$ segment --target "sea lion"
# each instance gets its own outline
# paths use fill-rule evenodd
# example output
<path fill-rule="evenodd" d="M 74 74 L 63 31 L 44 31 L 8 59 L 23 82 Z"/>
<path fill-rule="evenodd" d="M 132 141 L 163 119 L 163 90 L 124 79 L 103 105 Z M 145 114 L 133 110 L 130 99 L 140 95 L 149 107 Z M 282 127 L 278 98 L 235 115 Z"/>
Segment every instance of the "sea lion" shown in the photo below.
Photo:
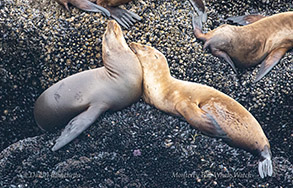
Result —
<path fill-rule="evenodd" d="M 130 2 L 132 0 L 54 0 L 56 1 L 60 4 L 65 6 L 68 11 L 69 9 L 67 4 L 71 4 L 76 7 L 82 10 L 90 12 L 100 12 L 102 11 L 105 15 L 110 16 L 116 20 L 119 24 L 128 29 L 131 26 L 137 21 L 141 20 L 141 18 L 136 14 L 130 11 L 119 8 L 118 6 L 122 4 Z M 92 2 L 96 2 L 96 4 L 94 3 Z"/>
<path fill-rule="evenodd" d="M 81 72 L 68 77 L 56 83 L 43 92 L 35 102 L 34 111 L 35 121 L 40 128 L 47 131 L 52 131 L 57 128 L 67 125 L 61 135 L 57 140 L 52 150 L 56 151 L 74 139 L 86 129 L 103 113 L 107 111 L 116 111 L 125 108 L 139 99 L 142 93 L 142 69 L 138 59 L 128 46 L 124 38 L 120 26 L 114 21 L 109 21 L 106 31 L 103 37 L 102 46 L 102 55 L 104 67 L 94 69 Z"/>
<path fill-rule="evenodd" d="M 241 148 L 255 155 L 260 156 L 259 169 L 260 177 L 271 176 L 273 172 L 270 147 L 269 142 L 257 120 L 239 103 L 227 95 L 211 87 L 205 85 L 179 80 L 172 77 L 165 56 L 160 52 L 154 48 L 148 46 L 144 46 L 136 43 L 131 43 L 130 47 L 137 56 L 141 64 L 143 71 L 143 98 L 145 102 L 150 104 L 163 111 L 176 116 L 181 116 L 185 118 L 187 122 L 205 134 L 212 137 L 221 138 L 230 145 L 236 147 Z"/>
<path fill-rule="evenodd" d="M 255 82 L 259 81 L 264 76 L 276 65 L 286 52 L 293 47 L 293 12 L 286 12 L 263 18 L 255 19 L 259 21 L 243 26 L 223 25 L 207 33 L 202 33 L 201 22 L 200 18 L 196 18 L 193 14 L 193 23 L 194 33 L 197 38 L 205 42 L 204 47 L 205 48 L 209 47 L 213 55 L 222 58 L 230 64 L 236 73 L 235 65 L 239 67 L 243 67 L 245 68 L 254 66 L 258 64 L 262 61 L 260 71 L 256 77 Z"/>

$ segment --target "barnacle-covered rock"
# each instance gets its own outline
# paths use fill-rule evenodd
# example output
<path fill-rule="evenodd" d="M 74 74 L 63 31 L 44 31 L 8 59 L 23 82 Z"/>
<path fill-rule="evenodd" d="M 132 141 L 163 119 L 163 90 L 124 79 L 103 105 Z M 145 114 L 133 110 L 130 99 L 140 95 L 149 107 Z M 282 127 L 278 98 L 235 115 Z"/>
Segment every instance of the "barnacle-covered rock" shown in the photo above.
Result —
<path fill-rule="evenodd" d="M 275 173 L 272 178 L 260 180 L 255 166 L 257 163 L 247 164 L 251 155 L 243 151 L 231 148 L 221 141 L 204 136 L 196 130 L 191 128 L 184 120 L 166 114 L 146 104 L 142 100 L 125 109 L 115 113 L 106 113 L 87 131 L 80 136 L 78 141 L 55 153 L 50 150 L 58 134 L 41 133 L 34 121 L 32 112 L 35 99 L 47 88 L 56 82 L 68 76 L 81 71 L 102 66 L 101 47 L 102 36 L 108 19 L 98 13 L 87 13 L 72 7 L 67 11 L 54 1 L 42 0 L 0 0 L 0 7 L 0 117 L 0 187 L 36 187 L 40 186 L 51 187 L 67 186 L 94 187 L 124 186 L 129 187 L 181 187 L 220 186 L 224 187 L 253 186 L 257 187 L 280 186 L 289 187 L 292 183 L 293 175 L 292 158 L 293 154 L 292 115 L 293 92 L 292 87 L 292 51 L 287 53 L 273 70 L 259 82 L 254 85 L 253 80 L 259 67 L 241 71 L 236 75 L 228 64 L 201 49 L 203 44 L 194 38 L 191 23 L 191 7 L 188 1 L 168 0 L 138 0 L 124 5 L 128 10 L 132 10 L 142 17 L 142 21 L 123 33 L 128 43 L 132 41 L 154 46 L 166 56 L 173 76 L 179 79 L 206 84 L 214 87 L 234 98 L 249 110 L 261 124 L 271 144 Z M 268 15 L 292 10 L 292 0 L 272 1 L 267 4 L 260 1 L 244 0 L 222 1 L 205 0 L 208 16 L 207 23 L 203 26 L 206 32 L 224 23 L 227 17 L 253 13 Z M 141 154 L 134 157 L 133 152 L 139 150 Z"/>

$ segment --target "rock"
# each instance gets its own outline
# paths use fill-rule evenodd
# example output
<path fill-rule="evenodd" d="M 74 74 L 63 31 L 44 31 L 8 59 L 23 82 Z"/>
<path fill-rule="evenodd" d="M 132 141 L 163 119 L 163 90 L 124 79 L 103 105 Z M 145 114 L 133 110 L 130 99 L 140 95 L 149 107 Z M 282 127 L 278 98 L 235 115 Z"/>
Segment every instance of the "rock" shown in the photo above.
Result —
<path fill-rule="evenodd" d="M 257 170 L 257 160 L 248 153 L 231 147 L 218 140 L 210 138 L 193 129 L 182 119 L 168 115 L 148 105 L 141 100 L 127 108 L 115 113 L 107 113 L 100 117 L 98 121 L 74 141 L 60 151 L 52 152 L 51 148 L 60 132 L 54 133 L 42 133 L 37 127 L 32 114 L 35 99 L 48 87 L 59 80 L 78 72 L 102 66 L 101 41 L 108 20 L 99 13 L 86 13 L 71 7 L 69 12 L 53 1 L 4 0 L 0 2 L 0 73 L 1 77 L 0 90 L 1 117 L 0 121 L 0 187 L 75 187 L 199 187 L 204 186 L 237 187 L 241 185 L 248 187 L 280 187 L 288 187 L 293 184 L 293 161 L 292 106 L 293 102 L 292 87 L 292 51 L 288 52 L 278 65 L 258 83 L 254 84 L 253 79 L 260 66 L 241 71 L 236 75 L 227 63 L 202 50 L 202 43 L 197 41 L 193 35 L 191 23 L 191 8 L 188 1 L 167 0 L 163 1 L 150 0 L 144 1 L 140 0 L 124 5 L 144 18 L 124 33 L 127 42 L 135 41 L 154 46 L 166 55 L 172 75 L 176 78 L 210 85 L 234 98 L 248 109 L 261 124 L 271 144 L 275 172 L 272 178 L 260 179 Z M 267 15 L 292 10 L 291 1 L 273 1 L 268 4 L 262 4 L 262 1 L 206 1 L 208 20 L 204 26 L 204 30 L 210 30 L 224 23 L 225 18 L 248 13 L 260 13 Z M 133 152 L 139 148 L 141 155 L 135 156 Z"/>

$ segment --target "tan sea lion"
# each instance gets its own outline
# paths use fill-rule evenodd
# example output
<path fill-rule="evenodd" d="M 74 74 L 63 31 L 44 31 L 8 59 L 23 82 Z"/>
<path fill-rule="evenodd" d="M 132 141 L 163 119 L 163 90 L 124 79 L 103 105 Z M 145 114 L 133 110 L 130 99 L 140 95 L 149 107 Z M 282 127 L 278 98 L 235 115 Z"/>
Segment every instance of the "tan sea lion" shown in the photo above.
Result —
<path fill-rule="evenodd" d="M 261 177 L 271 176 L 273 172 L 270 147 L 268 140 L 258 122 L 243 106 L 233 99 L 225 94 L 211 87 L 205 85 L 179 80 L 172 77 L 165 56 L 157 50 L 151 47 L 142 45 L 135 43 L 131 43 L 130 47 L 137 56 L 141 64 L 143 71 L 143 97 L 144 101 L 165 112 L 178 116 L 182 116 L 194 127 L 206 134 L 212 137 L 221 138 L 230 145 L 236 147 L 241 148 L 256 155 L 260 156 L 261 160 L 259 163 L 259 173 Z"/>
<path fill-rule="evenodd" d="M 105 15 L 110 16 L 116 20 L 119 24 L 128 29 L 131 26 L 137 21 L 141 20 L 141 18 L 136 14 L 130 11 L 119 8 L 118 6 L 122 4 L 130 2 L 132 0 L 54 0 L 56 1 L 60 4 L 65 6 L 68 11 L 69 9 L 67 4 L 71 4 L 76 7 L 82 10 L 90 12 L 100 12 L 102 11 Z"/>
<path fill-rule="evenodd" d="M 138 59 L 128 46 L 124 38 L 120 26 L 114 21 L 109 21 L 106 31 L 103 37 L 102 48 L 102 55 L 104 67 L 94 69 L 81 72 L 68 77 L 56 83 L 43 92 L 36 101 L 34 109 L 34 117 L 39 127 L 44 130 L 50 131 L 60 127 L 66 126 L 61 135 L 57 140 L 52 150 L 56 151 L 74 139 L 86 129 L 103 113 L 107 111 L 116 111 L 125 108 L 139 99 L 142 93 L 142 70 Z"/>
<path fill-rule="evenodd" d="M 264 17 L 260 16 L 254 20 L 256 22 L 243 26 L 223 25 L 207 33 L 202 33 L 201 22 L 200 18 L 193 17 L 194 35 L 199 39 L 205 41 L 204 48 L 209 47 L 213 55 L 222 58 L 230 64 L 236 73 L 235 65 L 239 67 L 243 67 L 245 68 L 254 66 L 262 62 L 260 70 L 256 77 L 255 82 L 259 81 L 264 76 L 277 64 L 287 51 L 293 47 L 293 12 L 286 12 L 273 15 L 274 16 Z M 252 18 L 249 19 L 253 22 Z"/>

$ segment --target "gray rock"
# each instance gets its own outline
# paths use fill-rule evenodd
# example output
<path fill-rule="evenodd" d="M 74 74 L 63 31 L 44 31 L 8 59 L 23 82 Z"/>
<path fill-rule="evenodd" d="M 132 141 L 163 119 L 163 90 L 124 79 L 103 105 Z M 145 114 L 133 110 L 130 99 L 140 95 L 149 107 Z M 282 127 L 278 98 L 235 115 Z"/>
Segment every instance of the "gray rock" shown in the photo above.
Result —
<path fill-rule="evenodd" d="M 278 65 L 264 78 L 254 85 L 253 81 L 259 66 L 246 70 L 240 70 L 238 75 L 224 62 L 202 50 L 202 43 L 198 42 L 193 35 L 191 24 L 191 8 L 188 1 L 167 0 L 163 1 L 150 0 L 146 1 L 138 0 L 124 6 L 142 16 L 143 20 L 124 33 L 128 42 L 135 41 L 154 46 L 165 54 L 170 66 L 171 74 L 176 78 L 210 85 L 231 96 L 247 108 L 259 121 L 271 143 L 275 171 L 274 176 L 263 180 L 258 176 L 256 159 L 248 153 L 230 147 L 219 140 L 210 138 L 193 129 L 182 119 L 168 115 L 146 104 L 142 100 L 125 109 L 115 113 L 107 113 L 77 139 L 60 151 L 54 152 L 50 150 L 60 132 L 54 133 L 42 133 L 35 124 L 32 112 L 35 99 L 48 87 L 59 80 L 78 72 L 102 66 L 101 51 L 101 40 L 108 19 L 97 13 L 86 13 L 72 7 L 69 12 L 53 1 L 41 0 L 34 1 L 20 0 L 6 0 L 0 2 L 0 72 L 1 76 L 0 91 L 1 116 L 0 123 L 0 187 L 156 187 L 200 187 L 205 186 L 237 187 L 241 185 L 247 187 L 278 186 L 288 187 L 293 184 L 292 113 L 293 96 L 292 87 L 292 51 L 287 53 Z M 281 2 L 275 1 L 265 4 L 260 1 L 205 1 L 208 12 L 208 20 L 204 30 L 210 30 L 222 24 L 227 17 L 257 12 L 267 15 L 292 10 L 291 1 L 287 0 Z M 135 150 L 141 151 L 139 156 L 132 155 Z"/>

